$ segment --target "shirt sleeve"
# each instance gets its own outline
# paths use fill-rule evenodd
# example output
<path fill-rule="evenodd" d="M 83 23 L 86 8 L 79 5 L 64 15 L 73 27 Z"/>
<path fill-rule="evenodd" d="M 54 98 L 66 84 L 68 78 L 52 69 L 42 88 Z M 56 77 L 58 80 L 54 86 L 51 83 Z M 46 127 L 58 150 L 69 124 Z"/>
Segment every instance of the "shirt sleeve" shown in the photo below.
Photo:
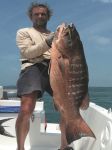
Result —
<path fill-rule="evenodd" d="M 36 58 L 41 56 L 44 53 L 50 49 L 50 48 L 47 44 L 45 40 L 42 41 L 38 43 L 34 43 L 31 38 L 28 32 L 26 31 L 24 31 L 21 29 L 17 31 L 16 40 L 17 45 L 20 50 L 21 55 L 28 59 Z"/>

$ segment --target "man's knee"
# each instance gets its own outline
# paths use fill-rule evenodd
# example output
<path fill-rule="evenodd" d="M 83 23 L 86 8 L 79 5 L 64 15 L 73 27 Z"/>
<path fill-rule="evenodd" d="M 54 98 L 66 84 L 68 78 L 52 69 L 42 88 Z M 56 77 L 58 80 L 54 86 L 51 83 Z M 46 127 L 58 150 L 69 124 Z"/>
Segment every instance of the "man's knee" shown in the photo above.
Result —
<path fill-rule="evenodd" d="M 32 106 L 27 105 L 23 107 L 22 106 L 20 112 L 21 114 L 27 116 L 25 115 L 30 116 L 31 115 L 34 109 L 35 108 L 30 107 Z"/>
<path fill-rule="evenodd" d="M 35 107 L 36 100 L 35 99 L 25 98 L 23 99 L 22 99 L 20 113 L 22 113 L 24 115 L 31 115 Z"/>

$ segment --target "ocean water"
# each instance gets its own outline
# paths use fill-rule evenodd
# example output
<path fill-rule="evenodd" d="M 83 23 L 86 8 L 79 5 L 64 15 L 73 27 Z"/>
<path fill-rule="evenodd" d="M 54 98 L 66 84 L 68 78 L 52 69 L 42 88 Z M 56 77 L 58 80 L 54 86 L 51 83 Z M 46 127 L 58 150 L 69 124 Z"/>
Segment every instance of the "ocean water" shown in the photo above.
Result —
<path fill-rule="evenodd" d="M 92 102 L 96 103 L 96 104 L 101 106 L 107 109 L 112 108 L 112 87 L 91 87 L 90 89 L 89 87 L 90 98 Z"/>
<path fill-rule="evenodd" d="M 107 109 L 112 108 L 112 87 L 90 87 L 89 90 L 90 101 L 96 103 L 98 105 L 103 107 Z M 47 122 L 59 122 L 59 114 L 55 109 L 53 103 L 52 97 L 50 97 L 46 92 L 43 97 L 45 109 Z M 13 87 L 8 86 L 7 88 L 6 86 L 6 89 L 11 90 L 11 91 L 16 89 Z"/>

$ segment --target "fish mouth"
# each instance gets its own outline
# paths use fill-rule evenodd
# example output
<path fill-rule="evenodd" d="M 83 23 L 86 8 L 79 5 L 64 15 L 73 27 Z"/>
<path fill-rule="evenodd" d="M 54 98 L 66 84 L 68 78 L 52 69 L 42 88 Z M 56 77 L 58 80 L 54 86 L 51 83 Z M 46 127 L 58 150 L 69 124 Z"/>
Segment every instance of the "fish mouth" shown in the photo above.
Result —
<path fill-rule="evenodd" d="M 68 24 L 66 23 L 62 23 L 62 24 L 58 26 L 56 32 L 55 31 L 55 36 L 53 42 L 53 46 L 57 48 L 60 53 L 64 56 L 69 57 L 67 56 L 71 56 L 76 53 L 77 48 L 78 49 L 80 41 L 80 38 L 75 26 L 73 23 Z"/>
<path fill-rule="evenodd" d="M 9 137 L 16 137 L 14 136 L 5 130 L 5 127 L 9 127 L 7 126 L 3 126 L 2 124 L 12 119 L 15 119 L 13 118 L 6 118 L 8 119 L 4 119 L 0 120 L 0 135 L 6 136 Z"/>
<path fill-rule="evenodd" d="M 62 33 L 62 35 L 65 39 L 66 37 L 68 41 L 71 42 L 73 38 L 74 30 L 75 32 L 75 27 L 73 23 L 67 24 L 68 23 L 63 23 L 57 28 L 57 32 L 58 32 Z"/>
<path fill-rule="evenodd" d="M 73 23 L 69 23 L 71 24 L 65 24 L 63 31 L 64 29 L 64 36 L 67 44 L 69 48 L 72 48 L 73 46 L 74 33 L 75 29 L 74 31 L 75 27 Z"/>
<path fill-rule="evenodd" d="M 65 40 L 69 41 L 69 43 L 72 41 L 74 32 L 75 31 L 75 27 L 73 23 L 68 24 L 66 23 L 62 23 L 62 24 L 58 26 L 55 34 L 55 39 L 54 37 L 55 40 L 53 41 L 60 39 L 67 39 Z"/>
<path fill-rule="evenodd" d="M 68 24 L 65 24 L 65 28 L 69 29 L 70 30 L 74 28 L 74 24 L 72 23 Z"/>

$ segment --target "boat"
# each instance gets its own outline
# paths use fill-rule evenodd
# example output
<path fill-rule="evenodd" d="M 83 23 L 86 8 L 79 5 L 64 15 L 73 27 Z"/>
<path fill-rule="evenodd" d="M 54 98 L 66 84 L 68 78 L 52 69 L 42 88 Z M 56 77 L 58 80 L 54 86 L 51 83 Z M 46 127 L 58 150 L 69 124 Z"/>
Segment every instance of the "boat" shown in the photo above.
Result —
<path fill-rule="evenodd" d="M 84 111 L 80 110 L 82 116 L 94 133 L 96 137 L 96 139 L 95 139 L 91 137 L 83 137 L 80 139 L 75 141 L 70 144 L 74 149 L 75 150 L 112 150 L 112 113 L 111 109 L 108 110 L 91 102 L 88 109 Z M 59 124 L 57 123 L 50 123 L 46 122 L 45 115 L 44 105 L 44 101 L 38 101 L 40 102 L 36 102 L 36 106 L 32 116 L 30 120 L 30 130 L 27 136 L 25 144 L 25 150 L 58 150 L 60 146 L 60 131 Z M 20 101 L 17 99 L 4 99 L 3 96 L 3 89 L 4 88 L 0 87 L 0 137 L 0 150 L 7 150 L 11 149 L 12 150 L 16 150 L 17 146 L 16 144 L 15 123 L 18 113 L 20 106 Z M 15 111 L 11 112 L 13 111 L 7 111 L 6 112 L 7 108 L 12 108 L 10 109 Z"/>

